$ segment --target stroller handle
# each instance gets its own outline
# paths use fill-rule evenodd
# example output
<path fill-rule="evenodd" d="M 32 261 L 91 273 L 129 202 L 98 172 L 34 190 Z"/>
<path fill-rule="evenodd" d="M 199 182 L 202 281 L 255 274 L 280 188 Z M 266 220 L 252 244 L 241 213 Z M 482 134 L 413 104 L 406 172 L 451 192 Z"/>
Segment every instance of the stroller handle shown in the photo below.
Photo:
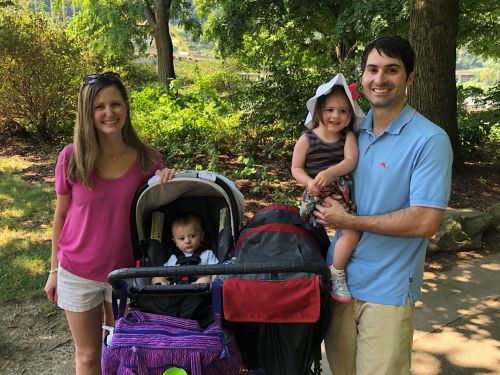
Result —
<path fill-rule="evenodd" d="M 116 289 L 120 289 L 121 285 L 120 280 L 135 278 L 143 278 L 159 276 L 170 277 L 208 275 L 225 275 L 248 274 L 269 274 L 301 272 L 318 274 L 330 278 L 330 271 L 326 265 L 318 264 L 306 264 L 298 262 L 280 262 L 278 263 L 257 263 L 235 264 L 199 265 L 167 266 L 154 267 L 124 268 L 112 271 L 108 276 L 109 283 Z"/>

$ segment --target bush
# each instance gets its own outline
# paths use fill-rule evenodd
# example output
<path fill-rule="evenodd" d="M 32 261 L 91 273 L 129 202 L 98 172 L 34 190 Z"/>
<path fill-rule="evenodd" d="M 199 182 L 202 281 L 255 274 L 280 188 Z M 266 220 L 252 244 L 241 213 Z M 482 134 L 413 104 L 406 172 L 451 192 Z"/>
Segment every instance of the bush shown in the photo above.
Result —
<path fill-rule="evenodd" d="M 0 71 L 0 118 L 5 122 L 15 122 L 40 138 L 48 140 L 61 135 L 70 134 L 73 127 L 75 115 L 76 97 L 81 78 L 82 66 L 80 50 L 71 43 L 64 31 L 56 27 L 45 13 L 16 9 L 12 6 L 0 8 Z"/>
<path fill-rule="evenodd" d="M 239 107 L 242 112 L 241 136 L 241 147 L 245 149 L 245 153 L 255 156 L 260 153 L 269 158 L 291 158 L 292 149 L 301 132 L 305 130 L 303 125 L 308 112 L 306 106 L 306 102 L 315 92 L 318 86 L 332 79 L 338 73 L 333 69 L 319 71 L 296 67 L 292 70 L 275 71 L 272 75 L 268 75 L 253 82 L 241 93 Z M 347 77 L 351 75 L 344 71 Z"/>
<path fill-rule="evenodd" d="M 165 154 L 168 159 L 185 155 L 185 164 L 177 167 L 192 166 L 192 157 L 201 154 L 210 156 L 205 168 L 214 169 L 220 152 L 227 151 L 227 145 L 235 142 L 236 135 L 235 131 L 239 118 L 228 103 L 219 98 L 218 94 L 212 88 L 198 84 L 193 92 L 188 94 L 178 94 L 177 82 L 173 81 L 169 89 L 153 85 L 131 92 L 131 108 L 134 125 L 141 136 L 151 145 Z"/>
<path fill-rule="evenodd" d="M 500 83 L 486 91 L 476 87 L 471 86 L 466 88 L 459 86 L 458 91 L 459 104 L 458 107 L 458 130 L 463 154 L 466 159 L 471 159 L 479 157 L 485 149 L 491 148 L 497 152 L 500 145 L 500 109 L 499 105 L 500 87 Z M 467 109 L 467 104 L 475 109 Z"/>

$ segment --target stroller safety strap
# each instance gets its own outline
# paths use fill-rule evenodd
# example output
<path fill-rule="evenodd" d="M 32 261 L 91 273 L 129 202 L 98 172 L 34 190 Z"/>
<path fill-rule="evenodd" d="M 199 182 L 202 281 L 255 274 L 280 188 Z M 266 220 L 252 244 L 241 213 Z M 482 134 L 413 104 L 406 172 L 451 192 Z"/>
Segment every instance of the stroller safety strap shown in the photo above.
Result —
<path fill-rule="evenodd" d="M 119 306 L 113 290 L 112 299 L 112 304 L 113 314 L 115 321 L 124 316 L 125 311 L 127 303 L 128 284 L 125 280 L 121 280 L 119 281 L 121 285 L 120 291 Z"/>

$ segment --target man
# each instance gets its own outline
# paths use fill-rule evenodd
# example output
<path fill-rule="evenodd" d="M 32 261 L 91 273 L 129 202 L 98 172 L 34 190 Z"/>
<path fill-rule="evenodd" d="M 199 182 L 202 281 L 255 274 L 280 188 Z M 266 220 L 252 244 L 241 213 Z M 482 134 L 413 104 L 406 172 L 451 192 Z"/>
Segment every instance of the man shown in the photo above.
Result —
<path fill-rule="evenodd" d="M 427 239 L 434 234 L 439 225 L 450 195 L 452 154 L 449 139 L 444 131 L 405 103 L 405 91 L 414 81 L 414 51 L 407 40 L 396 36 L 383 36 L 370 43 L 363 53 L 361 64 L 363 90 L 372 107 L 360 129 L 358 137 L 359 159 L 357 167 L 353 173 L 357 208 L 357 216 L 347 213 L 337 201 L 329 198 L 314 213 L 322 225 L 362 231 L 362 237 L 346 268 L 348 285 L 354 300 L 348 304 L 335 304 L 332 309 L 332 318 L 325 341 L 328 360 L 333 373 L 337 375 L 360 375 L 371 374 L 390 375 L 409 374 L 414 324 L 414 303 L 420 296 Z"/>

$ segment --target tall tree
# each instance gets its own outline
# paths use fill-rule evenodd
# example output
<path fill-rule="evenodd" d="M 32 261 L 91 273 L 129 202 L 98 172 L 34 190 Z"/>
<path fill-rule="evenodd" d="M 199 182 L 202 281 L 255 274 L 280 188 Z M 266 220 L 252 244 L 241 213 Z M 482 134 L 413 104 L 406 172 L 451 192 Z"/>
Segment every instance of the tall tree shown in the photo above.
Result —
<path fill-rule="evenodd" d="M 85 36 L 92 45 L 92 49 L 105 57 L 102 65 L 116 65 L 129 60 L 134 54 L 136 48 L 145 48 L 146 35 L 150 35 L 154 39 L 158 55 L 158 83 L 166 84 L 175 77 L 172 39 L 169 32 L 169 21 L 175 20 L 196 37 L 201 34 L 201 26 L 192 10 L 191 1 L 185 0 L 80 0 L 80 11 L 72 21 L 71 27 L 75 30 L 75 37 Z"/>
<path fill-rule="evenodd" d="M 352 81 L 359 76 L 359 54 L 363 47 L 363 43 L 382 33 L 407 31 L 407 18 L 406 1 L 396 0 L 387 0 L 383 2 L 343 0 L 194 0 L 197 11 L 206 21 L 204 25 L 204 36 L 214 41 L 220 54 L 238 59 L 246 69 L 266 72 L 265 77 L 254 82 L 242 96 L 243 121 L 260 136 L 248 140 L 249 144 L 260 139 L 270 147 L 283 148 L 279 143 L 281 137 L 275 137 L 276 133 L 298 135 L 301 130 L 306 113 L 305 103 L 318 84 L 327 81 L 341 70 Z M 286 129 L 278 130 L 279 124 L 287 124 Z"/>
<path fill-rule="evenodd" d="M 172 4 L 172 0 L 155 0 L 155 10 L 147 0 L 146 2 L 145 13 L 147 17 L 149 24 L 153 28 L 156 45 L 158 64 L 158 82 L 165 84 L 170 80 L 176 78 L 173 62 L 173 45 L 169 30 L 169 26 L 168 22 L 170 13 L 170 8 Z"/>
<path fill-rule="evenodd" d="M 415 75 L 416 79 L 413 85 L 409 90 L 409 103 L 428 118 L 440 126 L 446 131 L 450 138 L 454 152 L 455 168 L 459 170 L 463 162 L 458 135 L 457 114 L 457 94 L 455 74 L 456 55 L 459 9 L 459 0 L 414 0 L 410 16 L 410 40 L 415 50 L 416 58 Z"/>
<path fill-rule="evenodd" d="M 278 70 L 293 71 L 294 68 L 317 69 L 333 66 L 337 69 L 346 69 L 364 42 L 384 32 L 397 32 L 403 30 L 407 23 L 406 1 L 392 0 L 381 2 L 371 2 L 327 0 L 311 0 L 306 2 L 298 0 L 195 0 L 194 3 L 200 15 L 207 18 L 204 29 L 205 36 L 215 41 L 222 56 L 234 56 L 250 67 L 269 70 L 274 73 Z"/>

